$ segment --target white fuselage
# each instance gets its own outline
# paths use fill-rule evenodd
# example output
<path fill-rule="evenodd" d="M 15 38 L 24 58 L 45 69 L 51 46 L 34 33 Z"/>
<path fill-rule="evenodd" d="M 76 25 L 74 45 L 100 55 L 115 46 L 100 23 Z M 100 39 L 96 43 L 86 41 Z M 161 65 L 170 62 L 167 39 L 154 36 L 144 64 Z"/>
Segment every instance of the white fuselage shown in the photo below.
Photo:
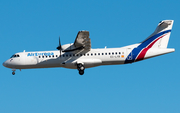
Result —
<path fill-rule="evenodd" d="M 40 68 L 45 68 L 58 67 L 62 67 L 74 69 L 78 69 L 77 68 L 76 64 L 82 62 L 85 67 L 85 68 L 96 67 L 94 66 L 105 65 L 124 64 L 125 59 L 127 55 L 127 53 L 126 49 L 122 48 L 108 48 L 103 49 L 92 49 L 88 52 L 84 53 L 78 52 L 79 53 L 73 52 L 62 52 L 60 58 L 60 52 L 58 51 L 47 51 L 29 52 L 25 52 L 15 53 L 19 55 L 19 57 L 16 57 L 8 59 L 5 63 L 4 61 L 4 66 L 15 69 L 21 69 Z"/>
<path fill-rule="evenodd" d="M 76 52 L 62 52 L 60 57 L 60 51 L 47 51 L 27 52 L 22 52 L 14 54 L 17 56 L 18 54 L 18 57 L 13 57 L 4 62 L 3 65 L 6 67 L 14 69 L 23 69 L 40 68 L 44 68 L 61 67 L 73 69 L 77 69 L 77 64 L 81 63 L 82 64 L 83 64 L 85 68 L 88 68 L 103 65 L 110 65 L 123 64 L 136 62 L 134 55 L 136 54 L 131 51 L 139 48 L 135 48 L 140 44 L 135 44 L 133 45 L 127 46 L 120 48 L 110 48 L 96 49 L 92 49 L 88 52 L 80 52 L 82 51 Z M 143 59 L 139 59 L 141 60 L 169 53 L 176 51 L 173 49 L 156 49 L 150 48 L 146 54 Z"/>

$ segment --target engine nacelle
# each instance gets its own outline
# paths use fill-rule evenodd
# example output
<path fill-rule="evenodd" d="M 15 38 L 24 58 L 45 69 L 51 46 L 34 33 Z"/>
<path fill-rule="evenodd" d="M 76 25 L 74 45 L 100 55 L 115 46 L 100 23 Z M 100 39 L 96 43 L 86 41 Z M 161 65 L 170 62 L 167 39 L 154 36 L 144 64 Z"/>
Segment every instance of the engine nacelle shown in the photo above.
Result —
<path fill-rule="evenodd" d="M 62 51 L 67 51 L 75 49 L 75 47 L 73 43 L 68 44 L 62 45 Z"/>

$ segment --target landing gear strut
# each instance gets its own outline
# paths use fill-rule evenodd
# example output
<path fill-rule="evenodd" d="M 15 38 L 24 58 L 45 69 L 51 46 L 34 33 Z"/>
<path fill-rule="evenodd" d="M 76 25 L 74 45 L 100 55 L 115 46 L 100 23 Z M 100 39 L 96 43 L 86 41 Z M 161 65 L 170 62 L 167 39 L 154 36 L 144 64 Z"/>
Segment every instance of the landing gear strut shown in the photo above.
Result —
<path fill-rule="evenodd" d="M 77 64 L 77 68 L 79 72 L 80 75 L 83 75 L 84 73 L 85 68 L 83 64 L 79 63 L 81 64 Z"/>

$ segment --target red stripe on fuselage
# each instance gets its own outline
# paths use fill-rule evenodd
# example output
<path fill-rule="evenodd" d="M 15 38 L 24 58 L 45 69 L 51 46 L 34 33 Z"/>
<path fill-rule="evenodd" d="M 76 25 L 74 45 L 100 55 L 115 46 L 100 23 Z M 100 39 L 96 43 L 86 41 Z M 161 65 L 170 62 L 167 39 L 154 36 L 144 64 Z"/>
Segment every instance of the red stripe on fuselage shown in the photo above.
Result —
<path fill-rule="evenodd" d="M 146 53 L 150 48 L 144 48 L 140 53 L 137 58 L 136 61 L 138 61 L 143 60 Z"/>
<path fill-rule="evenodd" d="M 136 61 L 138 61 L 143 60 L 145 55 L 150 48 L 160 39 L 166 35 L 165 33 L 164 35 L 158 38 L 151 43 L 145 48 L 142 50 L 136 59 Z"/>

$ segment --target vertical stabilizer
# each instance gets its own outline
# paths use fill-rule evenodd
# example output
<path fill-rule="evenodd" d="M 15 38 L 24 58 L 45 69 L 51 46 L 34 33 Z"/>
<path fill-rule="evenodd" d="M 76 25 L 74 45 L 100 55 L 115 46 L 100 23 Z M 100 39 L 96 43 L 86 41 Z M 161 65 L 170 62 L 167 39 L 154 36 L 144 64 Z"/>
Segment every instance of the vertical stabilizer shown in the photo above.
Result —
<path fill-rule="evenodd" d="M 160 55 L 168 53 L 173 52 L 176 50 L 174 49 L 171 50 L 167 49 L 167 44 L 168 46 L 169 39 L 171 32 L 173 24 L 174 21 L 172 20 L 164 20 L 160 22 L 157 27 L 155 31 L 145 40 L 132 50 L 127 57 L 125 61 L 125 63 L 131 63 L 133 62 L 142 60 L 148 58 Z M 157 51 L 160 53 L 152 53 L 153 50 L 157 50 L 156 49 L 160 50 L 159 51 Z M 147 52 L 151 49 L 152 50 L 151 52 Z M 159 52 L 162 50 L 163 52 Z"/>
<path fill-rule="evenodd" d="M 167 46 L 169 41 L 169 39 L 171 32 L 173 24 L 174 21 L 172 20 L 164 20 L 162 21 L 158 24 L 158 25 L 156 29 L 146 40 L 141 43 L 142 47 L 144 45 L 146 45 L 146 47 L 155 48 L 160 48 L 164 49 L 168 47 Z"/>

